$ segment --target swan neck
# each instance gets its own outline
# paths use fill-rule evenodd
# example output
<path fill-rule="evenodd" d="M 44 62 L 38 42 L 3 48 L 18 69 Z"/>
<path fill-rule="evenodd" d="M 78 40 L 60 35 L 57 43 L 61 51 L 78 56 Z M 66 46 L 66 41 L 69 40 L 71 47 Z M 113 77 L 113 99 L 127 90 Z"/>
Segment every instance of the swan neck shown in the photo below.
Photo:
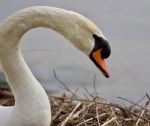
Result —
<path fill-rule="evenodd" d="M 69 24 L 70 26 L 71 24 L 71 22 L 69 22 L 70 14 L 70 12 L 62 9 L 51 7 L 44 7 L 41 6 L 37 7 L 33 7 L 22 10 L 16 13 L 10 17 L 5 21 L 3 26 L 6 28 L 2 28 L 6 30 L 4 32 L 6 35 L 6 33 L 13 37 L 18 37 L 15 39 L 20 39 L 24 33 L 25 33 L 29 30 L 37 27 L 41 27 L 50 28 L 58 32 L 64 36 L 67 37 L 70 32 L 67 28 Z"/>
<path fill-rule="evenodd" d="M 38 102 L 37 98 L 38 99 L 42 100 L 42 102 L 48 105 L 49 105 L 48 99 L 44 89 L 43 88 L 36 79 L 33 75 L 29 68 L 28 67 L 20 51 L 21 50 L 16 50 L 15 52 L 8 54 L 3 57 L 1 57 L 1 65 L 2 67 L 7 80 L 8 81 L 11 88 L 13 94 L 15 98 L 15 103 L 17 107 L 22 106 L 22 104 L 27 103 L 31 105 L 33 100 Z M 40 100 L 38 104 L 42 103 Z"/>
<path fill-rule="evenodd" d="M 3 24 L 0 25 L 0 56 L 0 64 L 2 68 L 9 83 L 16 100 L 15 104 L 18 104 L 33 101 L 40 98 L 44 100 L 44 98 L 48 100 L 42 102 L 40 101 L 41 104 L 45 102 L 45 104 L 49 104 L 48 99 L 46 94 L 44 90 L 34 76 L 28 67 L 21 53 L 21 51 L 19 41 L 24 34 L 25 33 L 29 30 L 33 28 L 39 27 L 43 27 L 50 28 L 58 32 L 66 37 L 70 34 L 70 31 L 66 28 L 71 26 L 72 22 L 67 20 L 71 17 L 71 16 L 70 12 L 62 9 L 51 7 L 40 6 L 38 7 L 33 7 L 22 10 L 9 17 L 5 20 Z M 30 99 L 34 99 L 35 100 L 30 100 Z M 20 106 L 22 105 L 17 105 Z"/>

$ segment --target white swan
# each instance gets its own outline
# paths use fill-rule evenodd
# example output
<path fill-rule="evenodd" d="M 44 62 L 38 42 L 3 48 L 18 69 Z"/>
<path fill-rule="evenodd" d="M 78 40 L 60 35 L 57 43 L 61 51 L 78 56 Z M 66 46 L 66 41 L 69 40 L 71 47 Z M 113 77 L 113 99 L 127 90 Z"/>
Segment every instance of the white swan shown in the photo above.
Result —
<path fill-rule="evenodd" d="M 44 90 L 40 84 L 33 75 L 25 62 L 20 50 L 19 43 L 22 36 L 29 30 L 33 28 L 39 27 L 43 27 L 50 28 L 60 33 L 72 43 L 80 50 L 89 56 L 93 61 L 100 69 L 106 77 L 109 77 L 109 71 L 104 61 L 110 54 L 111 50 L 109 45 L 106 39 L 101 32 L 91 21 L 77 13 L 74 12 L 52 7 L 40 6 L 35 7 L 31 7 L 17 12 L 13 15 L 6 19 L 0 26 L 0 65 L 2 69 L 11 88 L 13 94 L 15 98 L 15 105 L 11 107 L 0 107 L 0 126 L 49 126 L 51 121 L 51 113 L 49 100 Z"/>

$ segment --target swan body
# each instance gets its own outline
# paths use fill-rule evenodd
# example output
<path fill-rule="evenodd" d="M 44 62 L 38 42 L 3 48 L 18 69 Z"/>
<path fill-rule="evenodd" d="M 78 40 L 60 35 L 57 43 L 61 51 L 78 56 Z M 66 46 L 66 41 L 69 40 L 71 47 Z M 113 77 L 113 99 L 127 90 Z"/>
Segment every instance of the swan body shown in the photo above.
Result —
<path fill-rule="evenodd" d="M 53 7 L 40 6 L 33 7 L 27 8 L 17 12 L 11 16 L 6 19 L 0 26 L 0 66 L 2 69 L 10 86 L 10 87 L 15 98 L 15 105 L 10 107 L 4 107 L 0 106 L 0 126 L 49 126 L 51 121 L 51 114 L 50 103 L 45 91 L 43 88 L 33 75 L 26 63 L 22 55 L 21 50 L 19 44 L 22 36 L 29 30 L 33 28 L 40 27 L 50 28 L 61 34 L 80 50 L 89 56 L 92 61 L 98 66 L 103 73 L 107 78 L 109 75 L 109 71 L 104 61 L 110 54 L 110 47 L 106 39 L 96 25 L 89 20 L 83 16 L 75 12 Z"/>

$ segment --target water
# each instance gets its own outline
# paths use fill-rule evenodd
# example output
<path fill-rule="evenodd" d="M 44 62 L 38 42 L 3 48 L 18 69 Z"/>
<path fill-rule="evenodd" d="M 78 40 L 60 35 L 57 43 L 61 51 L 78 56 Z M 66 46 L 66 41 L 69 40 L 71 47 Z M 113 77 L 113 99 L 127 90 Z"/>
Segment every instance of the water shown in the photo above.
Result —
<path fill-rule="evenodd" d="M 109 79 L 104 78 L 98 69 L 94 65 L 87 56 L 75 49 L 70 43 L 57 33 L 54 32 L 48 29 L 40 28 L 29 31 L 22 39 L 22 49 L 26 60 L 34 74 L 40 81 L 46 89 L 52 91 L 57 94 L 60 90 L 58 82 L 53 75 L 53 70 L 55 70 L 60 79 L 66 83 L 70 89 L 74 90 L 78 88 L 80 89 L 80 94 L 83 94 L 84 90 L 83 85 L 85 85 L 92 93 L 93 89 L 93 78 L 96 74 L 96 88 L 100 95 L 113 101 L 114 101 L 117 96 L 125 97 L 131 100 L 136 101 L 145 95 L 145 93 L 150 93 L 150 78 L 149 80 L 150 72 L 150 14 L 150 1 L 146 0 L 139 1 L 135 0 L 129 1 L 131 0 L 122 1 L 118 0 L 112 1 L 105 0 L 105 1 L 90 0 L 82 1 L 78 2 L 65 0 L 61 1 L 52 0 L 52 1 L 45 0 L 39 1 L 41 0 L 27 2 L 26 0 L 19 1 L 19 0 L 10 1 L 6 0 L 0 3 L 0 22 L 4 19 L 9 15 L 16 11 L 29 6 L 38 5 L 48 5 L 55 6 L 72 10 L 76 11 L 86 16 L 94 21 L 102 30 L 105 36 L 108 38 L 112 48 L 112 55 L 107 61 L 111 71 L 111 78 Z M 43 50 L 36 50 L 41 49 Z"/>

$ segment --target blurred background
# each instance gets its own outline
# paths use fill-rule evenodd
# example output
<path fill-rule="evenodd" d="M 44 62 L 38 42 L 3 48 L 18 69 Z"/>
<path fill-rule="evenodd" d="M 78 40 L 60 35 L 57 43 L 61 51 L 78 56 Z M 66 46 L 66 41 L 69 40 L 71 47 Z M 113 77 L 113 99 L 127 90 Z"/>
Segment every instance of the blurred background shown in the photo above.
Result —
<path fill-rule="evenodd" d="M 93 79 L 95 78 L 96 89 L 100 96 L 108 99 L 112 101 L 116 101 L 116 97 L 120 96 L 124 97 L 133 101 L 137 101 L 147 93 L 150 93 L 150 0 L 112 0 L 114 1 L 106 0 L 82 0 L 78 1 L 62 0 L 15 0 L 11 1 L 9 0 L 5 0 L 0 2 L 0 22 L 1 22 L 10 15 L 19 10 L 31 6 L 44 5 L 49 6 L 53 6 L 75 11 L 89 18 L 101 29 L 103 33 L 108 39 L 112 48 L 112 53 L 109 59 L 106 61 L 110 68 L 111 72 L 111 77 L 108 79 L 106 79 L 90 60 L 87 56 L 80 52 L 76 49 L 65 39 L 57 33 L 49 29 L 44 28 L 40 28 L 34 29 L 30 31 L 23 36 L 21 45 L 23 54 L 27 62 L 33 73 L 36 77 L 39 80 L 46 90 L 51 92 L 54 94 L 58 94 L 66 90 L 62 90 L 59 83 L 54 76 L 54 70 L 59 78 L 73 91 L 78 89 L 78 94 L 83 95 L 84 89 L 84 85 L 91 92 L 93 92 Z M 1 72 L 0 76 L 2 85 L 6 82 L 5 81 Z"/>

